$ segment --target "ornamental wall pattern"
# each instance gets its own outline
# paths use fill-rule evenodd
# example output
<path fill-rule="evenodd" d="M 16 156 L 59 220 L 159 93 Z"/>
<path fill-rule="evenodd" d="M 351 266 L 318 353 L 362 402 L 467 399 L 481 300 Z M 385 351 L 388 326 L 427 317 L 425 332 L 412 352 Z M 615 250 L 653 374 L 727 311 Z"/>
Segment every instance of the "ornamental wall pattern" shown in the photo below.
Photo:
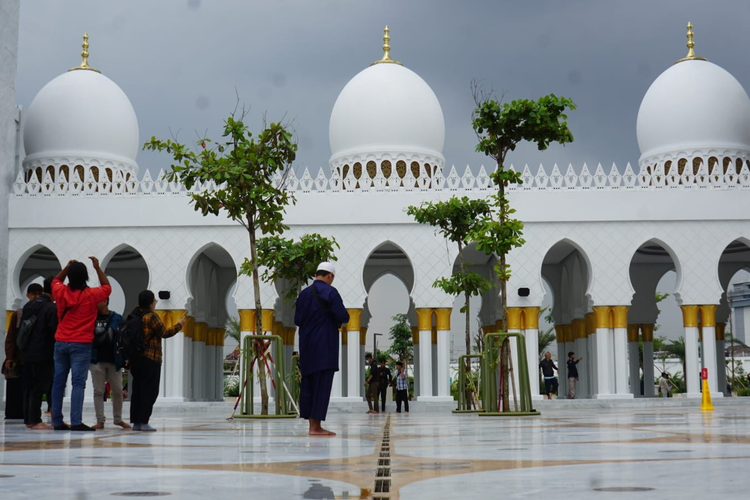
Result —
<path fill-rule="evenodd" d="M 724 156 L 717 153 L 700 156 L 667 155 L 654 163 L 642 163 L 637 173 L 628 162 L 623 171 L 614 164 L 608 170 L 599 163 L 593 170 L 585 163 L 579 170 L 570 165 L 563 171 L 556 163 L 550 170 L 541 165 L 535 171 L 527 165 L 519 171 L 523 184 L 511 186 L 510 191 L 557 191 L 693 189 L 750 189 L 750 158 L 728 154 Z M 154 178 L 148 170 L 139 178 L 133 166 L 111 162 L 99 162 L 90 158 L 85 160 L 33 165 L 18 173 L 12 187 L 14 196 L 164 196 L 216 189 L 216 183 L 196 184 L 189 191 L 178 181 L 169 182 L 163 168 Z M 290 170 L 284 179 L 278 174 L 276 181 L 285 184 L 290 191 L 303 193 L 451 191 L 487 191 L 492 189 L 490 174 L 495 168 L 489 169 L 482 165 L 477 171 L 468 166 L 462 170 L 454 166 L 447 170 L 439 166 L 418 165 L 414 168 L 396 169 L 389 160 L 382 160 L 369 167 L 334 169 L 327 176 L 322 167 L 314 177 L 309 168 L 305 168 L 300 174 Z"/>

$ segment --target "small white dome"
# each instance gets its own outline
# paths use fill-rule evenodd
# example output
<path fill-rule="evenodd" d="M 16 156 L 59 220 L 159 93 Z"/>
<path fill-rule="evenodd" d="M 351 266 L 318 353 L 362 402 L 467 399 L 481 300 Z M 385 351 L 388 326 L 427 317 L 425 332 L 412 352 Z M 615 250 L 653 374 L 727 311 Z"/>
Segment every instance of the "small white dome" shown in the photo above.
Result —
<path fill-rule="evenodd" d="M 90 70 L 73 70 L 58 76 L 41 89 L 32 102 L 26 114 L 24 133 L 24 144 L 28 162 L 38 158 L 72 157 L 81 155 L 134 164 L 139 147 L 139 129 L 136 114 L 127 96 L 113 81 L 98 72 Z"/>
<path fill-rule="evenodd" d="M 332 110 L 329 128 L 332 167 L 340 160 L 386 153 L 393 158 L 400 156 L 407 158 L 431 158 L 442 166 L 444 160 L 442 153 L 445 135 L 445 123 L 440 103 L 429 85 L 415 73 L 399 64 L 384 63 L 370 66 L 351 79 L 341 92 Z"/>
<path fill-rule="evenodd" d="M 698 59 L 679 62 L 665 71 L 655 80 L 646 93 L 641 104 L 637 119 L 637 136 L 641 154 L 641 163 L 658 160 L 666 154 L 676 154 L 684 152 L 690 156 L 691 151 L 704 150 L 750 151 L 750 99 L 741 84 L 729 73 L 720 67 L 707 61 Z"/>

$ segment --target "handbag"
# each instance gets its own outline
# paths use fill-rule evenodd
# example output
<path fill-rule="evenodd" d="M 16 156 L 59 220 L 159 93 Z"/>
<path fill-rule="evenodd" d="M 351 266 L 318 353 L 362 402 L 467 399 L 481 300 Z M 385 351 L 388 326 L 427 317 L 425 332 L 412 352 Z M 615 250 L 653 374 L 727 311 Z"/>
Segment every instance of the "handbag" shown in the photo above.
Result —
<path fill-rule="evenodd" d="M 6 380 L 21 378 L 21 370 L 17 363 L 12 362 L 10 368 L 6 368 L 6 364 L 4 361 L 0 370 Z"/>

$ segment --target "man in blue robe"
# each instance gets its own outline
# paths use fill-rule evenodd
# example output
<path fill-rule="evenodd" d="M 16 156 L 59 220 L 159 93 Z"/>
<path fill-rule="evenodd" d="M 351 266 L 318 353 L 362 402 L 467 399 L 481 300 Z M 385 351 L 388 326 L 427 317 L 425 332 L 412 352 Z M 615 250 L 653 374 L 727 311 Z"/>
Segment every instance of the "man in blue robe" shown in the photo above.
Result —
<path fill-rule="evenodd" d="M 337 290 L 331 286 L 335 276 L 335 266 L 329 262 L 323 262 L 318 267 L 313 284 L 301 291 L 297 299 L 294 322 L 299 328 L 299 336 L 301 381 L 299 406 L 301 417 L 309 420 L 309 435 L 336 436 L 333 432 L 323 429 L 321 423 L 326 417 L 335 372 L 339 370 L 338 362 L 339 356 L 339 329 L 341 324 L 349 322 L 349 315 Z"/>

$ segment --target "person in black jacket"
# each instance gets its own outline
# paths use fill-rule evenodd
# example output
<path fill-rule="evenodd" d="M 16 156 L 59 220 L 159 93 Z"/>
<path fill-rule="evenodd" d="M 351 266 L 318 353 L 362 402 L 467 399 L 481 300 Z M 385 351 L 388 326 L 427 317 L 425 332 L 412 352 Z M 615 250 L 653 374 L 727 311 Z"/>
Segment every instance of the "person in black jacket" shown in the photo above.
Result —
<path fill-rule="evenodd" d="M 36 430 L 47 430 L 51 428 L 42 422 L 41 413 L 42 394 L 48 389 L 54 374 L 54 360 L 55 333 L 57 326 L 57 309 L 51 298 L 51 284 L 52 278 L 47 278 L 44 283 L 44 287 L 37 285 L 34 291 L 34 297 L 23 307 L 22 316 L 22 322 L 33 316 L 37 316 L 27 343 L 22 352 L 24 361 L 25 377 L 27 382 L 24 394 L 24 405 L 26 409 L 24 416 L 25 423 L 28 428 Z"/>
<path fill-rule="evenodd" d="M 378 368 L 378 380 L 379 394 L 381 402 L 381 411 L 385 412 L 386 408 L 386 404 L 387 388 L 391 385 L 392 375 L 389 369 L 386 365 L 386 359 L 381 357 L 379 361 L 380 365 Z"/>
<path fill-rule="evenodd" d="M 583 359 L 580 356 L 576 361 L 575 357 L 575 353 L 571 351 L 568 353 L 568 357 L 567 364 L 568 386 L 567 399 L 575 399 L 576 391 L 576 383 L 579 378 L 578 370 L 576 365 Z"/>
<path fill-rule="evenodd" d="M 552 399 L 552 394 L 557 393 L 558 387 L 558 382 L 554 375 L 554 371 L 558 371 L 558 369 L 551 358 L 551 354 L 548 350 L 544 355 L 544 359 L 540 362 L 539 366 L 542 370 L 543 378 L 544 376 L 545 389 L 548 399 Z"/>

